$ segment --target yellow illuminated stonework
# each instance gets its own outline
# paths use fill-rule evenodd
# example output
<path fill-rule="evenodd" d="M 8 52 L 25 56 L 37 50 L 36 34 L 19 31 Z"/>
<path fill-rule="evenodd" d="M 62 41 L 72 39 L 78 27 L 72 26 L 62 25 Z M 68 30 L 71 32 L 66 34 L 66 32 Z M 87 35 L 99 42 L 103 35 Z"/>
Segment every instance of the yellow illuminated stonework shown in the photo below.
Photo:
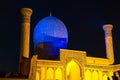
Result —
<path fill-rule="evenodd" d="M 27 8 L 23 8 L 22 10 L 23 12 L 21 13 L 25 13 L 24 18 L 25 16 L 27 20 L 24 20 L 23 24 L 22 22 L 22 28 L 24 33 L 22 35 L 22 39 L 21 46 L 23 46 L 21 50 L 22 50 L 20 54 L 21 54 L 20 59 L 20 65 L 19 70 L 21 74 L 27 76 L 26 78 L 0 78 L 0 80 L 114 80 L 113 76 L 114 76 L 118 79 L 116 80 L 120 80 L 120 73 L 119 75 L 120 69 L 120 64 L 118 64 L 114 65 L 114 55 L 112 39 L 112 30 L 113 26 L 110 24 L 104 25 L 103 28 L 105 35 L 106 54 L 106 58 L 88 57 L 86 52 L 84 51 L 80 51 L 64 49 L 60 49 L 60 51 L 59 55 L 60 59 L 58 60 L 52 60 L 38 59 L 38 55 L 33 55 L 32 58 L 29 58 L 29 47 L 28 42 L 29 44 L 30 19 L 30 15 L 32 14 L 32 10 Z"/>

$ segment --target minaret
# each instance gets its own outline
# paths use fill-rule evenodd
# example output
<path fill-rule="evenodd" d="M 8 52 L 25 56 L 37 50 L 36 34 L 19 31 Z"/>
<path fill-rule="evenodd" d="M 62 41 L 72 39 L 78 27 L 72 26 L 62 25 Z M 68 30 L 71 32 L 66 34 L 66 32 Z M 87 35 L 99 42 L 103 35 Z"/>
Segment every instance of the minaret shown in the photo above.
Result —
<path fill-rule="evenodd" d="M 20 54 L 19 65 L 19 72 L 24 75 L 27 75 L 27 69 L 29 68 L 25 69 L 27 65 L 27 63 L 25 63 L 24 59 L 28 59 L 29 57 L 29 50 L 30 44 L 29 46 L 30 42 L 30 18 L 32 14 L 32 10 L 29 8 L 22 8 L 20 11 L 22 15 L 22 23 L 21 36 L 20 50 Z"/>
<path fill-rule="evenodd" d="M 113 48 L 112 35 L 112 31 L 113 25 L 109 24 L 107 24 L 103 26 L 103 29 L 105 33 L 105 37 L 106 51 L 106 55 L 110 62 L 110 64 L 113 64 L 114 62 L 114 57 Z"/>
<path fill-rule="evenodd" d="M 21 12 L 22 16 L 22 25 L 21 34 L 21 38 L 20 51 L 20 56 L 21 54 L 20 58 L 21 57 L 29 58 L 29 46 L 30 42 L 29 44 L 30 40 L 30 18 L 32 14 L 32 10 L 29 8 L 22 8 L 20 12 Z"/>

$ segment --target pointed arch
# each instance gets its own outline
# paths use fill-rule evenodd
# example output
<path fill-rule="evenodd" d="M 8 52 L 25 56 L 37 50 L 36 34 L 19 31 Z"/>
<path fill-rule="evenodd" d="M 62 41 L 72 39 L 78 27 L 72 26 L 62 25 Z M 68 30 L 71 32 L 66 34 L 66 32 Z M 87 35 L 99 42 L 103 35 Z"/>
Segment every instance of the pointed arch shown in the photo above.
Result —
<path fill-rule="evenodd" d="M 92 80 L 99 80 L 99 77 L 97 76 L 99 76 L 97 71 L 93 71 L 92 76 Z"/>
<path fill-rule="evenodd" d="M 103 80 L 108 80 L 108 76 L 106 75 L 104 75 L 103 78 Z"/>
<path fill-rule="evenodd" d="M 86 70 L 85 73 L 85 80 L 92 80 L 92 75 L 90 74 L 92 74 L 90 70 Z"/>
<path fill-rule="evenodd" d="M 81 80 L 81 70 L 79 66 L 75 60 L 71 60 L 67 65 L 66 70 L 66 74 L 67 80 Z"/>
<path fill-rule="evenodd" d="M 62 70 L 59 68 L 57 68 L 55 72 L 55 80 L 62 80 Z"/>
<path fill-rule="evenodd" d="M 47 71 L 47 80 L 53 80 L 54 78 L 54 72 L 52 68 L 48 68 Z"/>

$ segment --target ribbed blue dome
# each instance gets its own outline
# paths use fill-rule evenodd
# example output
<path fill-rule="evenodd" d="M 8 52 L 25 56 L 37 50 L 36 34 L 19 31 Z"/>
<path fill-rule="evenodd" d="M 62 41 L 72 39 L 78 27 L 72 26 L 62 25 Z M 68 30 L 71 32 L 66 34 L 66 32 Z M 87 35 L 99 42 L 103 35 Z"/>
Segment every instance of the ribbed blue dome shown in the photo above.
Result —
<path fill-rule="evenodd" d="M 68 33 L 66 28 L 63 22 L 61 21 L 57 18 L 52 16 L 47 16 L 49 17 L 46 17 L 39 21 L 38 23 L 34 29 L 33 39 L 34 43 L 34 47 L 35 47 L 41 43 L 50 42 L 56 43 L 57 41 L 59 44 L 62 43 L 67 44 L 68 42 Z"/>

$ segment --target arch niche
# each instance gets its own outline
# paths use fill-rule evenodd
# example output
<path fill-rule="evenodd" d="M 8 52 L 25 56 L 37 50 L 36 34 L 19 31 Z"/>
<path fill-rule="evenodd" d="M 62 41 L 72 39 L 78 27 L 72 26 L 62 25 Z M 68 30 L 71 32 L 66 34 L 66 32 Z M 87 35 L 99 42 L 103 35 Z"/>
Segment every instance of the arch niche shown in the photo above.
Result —
<path fill-rule="evenodd" d="M 81 71 L 80 66 L 75 62 L 77 61 L 71 60 L 67 65 L 66 70 L 66 74 L 67 80 L 81 80 Z"/>

